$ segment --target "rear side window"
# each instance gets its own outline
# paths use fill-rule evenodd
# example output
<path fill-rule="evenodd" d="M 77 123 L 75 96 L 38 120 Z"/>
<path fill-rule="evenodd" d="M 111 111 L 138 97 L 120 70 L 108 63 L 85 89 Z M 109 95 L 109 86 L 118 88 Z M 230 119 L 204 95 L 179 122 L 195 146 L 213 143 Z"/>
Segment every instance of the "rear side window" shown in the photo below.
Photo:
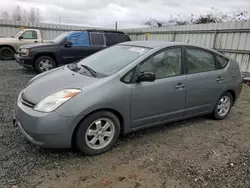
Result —
<path fill-rule="evenodd" d="M 105 47 L 106 45 L 104 35 L 103 33 L 90 33 L 91 45 L 95 47 Z"/>
<path fill-rule="evenodd" d="M 22 34 L 24 40 L 25 39 L 37 39 L 37 32 L 35 31 L 27 31 Z"/>
<path fill-rule="evenodd" d="M 227 65 L 229 61 L 228 59 L 222 56 L 218 55 L 216 55 L 216 59 L 220 67 L 221 68 L 225 68 Z"/>
<path fill-rule="evenodd" d="M 130 41 L 129 37 L 128 36 L 124 34 L 108 33 L 106 34 L 108 41 L 108 43 L 110 46 L 113 45 L 124 42 L 129 41 Z"/>
<path fill-rule="evenodd" d="M 190 74 L 202 72 L 204 72 L 216 70 L 216 64 L 214 56 L 210 53 L 201 49 L 199 49 L 187 48 L 187 61 L 188 59 L 187 66 L 187 72 Z"/>

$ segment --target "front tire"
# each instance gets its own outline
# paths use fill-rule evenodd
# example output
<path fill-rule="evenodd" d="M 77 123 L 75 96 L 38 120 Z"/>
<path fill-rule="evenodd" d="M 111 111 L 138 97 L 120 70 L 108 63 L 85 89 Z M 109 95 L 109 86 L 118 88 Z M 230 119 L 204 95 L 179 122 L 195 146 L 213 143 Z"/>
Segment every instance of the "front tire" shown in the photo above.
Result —
<path fill-rule="evenodd" d="M 52 57 L 48 56 L 41 56 L 37 58 L 35 62 L 34 68 L 37 73 L 40 73 L 48 71 L 54 69 L 56 67 L 56 63 L 54 59 Z"/>
<path fill-rule="evenodd" d="M 119 137 L 120 133 L 120 126 L 121 128 L 120 122 L 116 115 L 108 111 L 99 111 L 88 116 L 82 121 L 77 130 L 76 135 L 76 145 L 79 150 L 83 153 L 90 156 L 95 155 L 97 155 L 107 151 L 113 147 L 113 146 L 117 141 Z"/>
<path fill-rule="evenodd" d="M 217 120 L 222 120 L 226 118 L 231 110 L 233 103 L 233 99 L 232 95 L 228 92 L 224 92 L 226 93 L 223 93 L 216 104 L 215 108 L 212 115 L 213 115 L 213 118 Z"/>
<path fill-rule="evenodd" d="M 0 50 L 0 59 L 5 60 L 13 60 L 14 58 L 14 52 L 11 48 L 7 47 L 2 47 Z"/>

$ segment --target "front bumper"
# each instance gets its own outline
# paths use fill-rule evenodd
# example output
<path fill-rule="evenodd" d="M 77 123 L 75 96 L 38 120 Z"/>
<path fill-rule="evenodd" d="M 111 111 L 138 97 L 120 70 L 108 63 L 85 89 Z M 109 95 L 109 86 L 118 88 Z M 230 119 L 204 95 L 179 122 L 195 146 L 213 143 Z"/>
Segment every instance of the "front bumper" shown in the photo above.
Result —
<path fill-rule="evenodd" d="M 27 68 L 32 68 L 33 62 L 33 57 L 28 57 L 30 56 L 25 57 L 18 55 L 20 54 L 15 54 L 14 57 L 16 61 L 16 62 L 22 66 L 26 67 Z"/>
<path fill-rule="evenodd" d="M 75 128 L 82 117 L 65 117 L 58 114 L 57 112 L 45 113 L 35 111 L 32 107 L 26 106 L 20 99 L 21 95 L 19 95 L 17 103 L 14 110 L 13 121 L 14 125 L 18 127 L 19 131 L 31 142 L 36 145 L 47 148 L 70 148 L 71 146 L 72 136 Z"/>

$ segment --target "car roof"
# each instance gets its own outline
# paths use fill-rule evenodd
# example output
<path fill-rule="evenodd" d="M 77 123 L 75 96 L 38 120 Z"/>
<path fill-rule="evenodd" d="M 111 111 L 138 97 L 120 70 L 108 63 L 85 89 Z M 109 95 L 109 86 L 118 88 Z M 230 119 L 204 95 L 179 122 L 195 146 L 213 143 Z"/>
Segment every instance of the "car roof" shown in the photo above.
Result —
<path fill-rule="evenodd" d="M 153 48 L 152 49 L 160 47 L 165 48 L 163 47 L 180 46 L 186 46 L 195 47 L 211 51 L 224 56 L 224 55 L 219 52 L 212 49 L 201 46 L 188 43 L 182 42 L 173 42 L 161 40 L 149 40 L 147 41 L 130 41 L 121 43 L 119 44 L 126 45 L 137 46 L 149 48 Z"/>
<path fill-rule="evenodd" d="M 150 48 L 154 48 L 168 46 L 173 46 L 183 44 L 185 43 L 174 42 L 164 41 L 151 40 L 147 41 L 132 41 L 120 43 L 124 45 L 138 46 Z"/>

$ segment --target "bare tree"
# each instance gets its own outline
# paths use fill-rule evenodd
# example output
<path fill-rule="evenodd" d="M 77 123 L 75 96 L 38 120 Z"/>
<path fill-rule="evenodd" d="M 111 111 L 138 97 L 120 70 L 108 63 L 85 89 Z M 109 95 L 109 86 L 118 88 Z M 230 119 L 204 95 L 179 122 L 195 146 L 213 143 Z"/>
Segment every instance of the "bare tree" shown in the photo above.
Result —
<path fill-rule="evenodd" d="M 27 12 L 24 8 L 24 11 L 23 9 L 21 13 L 22 19 L 23 22 L 27 22 L 28 20 L 27 16 Z"/>
<path fill-rule="evenodd" d="M 143 25 L 147 25 L 153 27 L 163 27 L 169 25 L 164 21 L 159 21 L 155 19 L 150 19 L 149 21 L 145 21 L 143 24 Z"/>
<path fill-rule="evenodd" d="M 39 23 L 40 21 L 40 12 L 38 8 L 36 8 L 36 22 Z"/>
<path fill-rule="evenodd" d="M 28 15 L 28 21 L 34 23 L 38 23 L 40 20 L 40 16 L 39 9 L 37 8 L 31 7 L 29 12 Z"/>
<path fill-rule="evenodd" d="M 28 18 L 29 22 L 34 23 L 36 22 L 36 11 L 34 7 L 31 7 L 30 9 Z"/>
<path fill-rule="evenodd" d="M 246 11 L 240 12 L 232 12 L 227 14 L 220 12 L 216 9 L 212 7 L 210 12 L 205 14 L 200 15 L 196 17 L 195 15 L 191 14 L 190 16 L 180 15 L 174 16 L 176 17 L 171 16 L 169 20 L 164 21 L 153 19 L 148 20 L 150 21 L 146 21 L 142 24 L 145 25 L 153 27 L 164 27 L 176 25 L 183 25 L 198 24 L 215 23 L 219 23 L 237 21 L 243 21 L 250 20 L 250 17 Z"/>
<path fill-rule="evenodd" d="M 5 20 L 9 19 L 9 15 L 7 11 L 4 11 L 2 14 L 2 19 L 6 19 Z"/>
<path fill-rule="evenodd" d="M 18 5 L 17 5 L 13 12 L 12 17 L 13 20 L 18 21 L 25 21 L 23 22 L 28 21 L 34 23 L 38 23 L 40 20 L 40 16 L 39 9 L 34 7 L 31 7 L 29 11 L 27 13 L 27 10 L 22 8 Z M 4 19 L 8 17 L 8 12 L 6 11 L 5 10 L 2 14 L 2 16 Z"/>
<path fill-rule="evenodd" d="M 17 5 L 14 11 L 12 16 L 13 18 L 13 20 L 20 21 L 22 21 L 21 11 L 21 7 L 18 5 Z"/>

